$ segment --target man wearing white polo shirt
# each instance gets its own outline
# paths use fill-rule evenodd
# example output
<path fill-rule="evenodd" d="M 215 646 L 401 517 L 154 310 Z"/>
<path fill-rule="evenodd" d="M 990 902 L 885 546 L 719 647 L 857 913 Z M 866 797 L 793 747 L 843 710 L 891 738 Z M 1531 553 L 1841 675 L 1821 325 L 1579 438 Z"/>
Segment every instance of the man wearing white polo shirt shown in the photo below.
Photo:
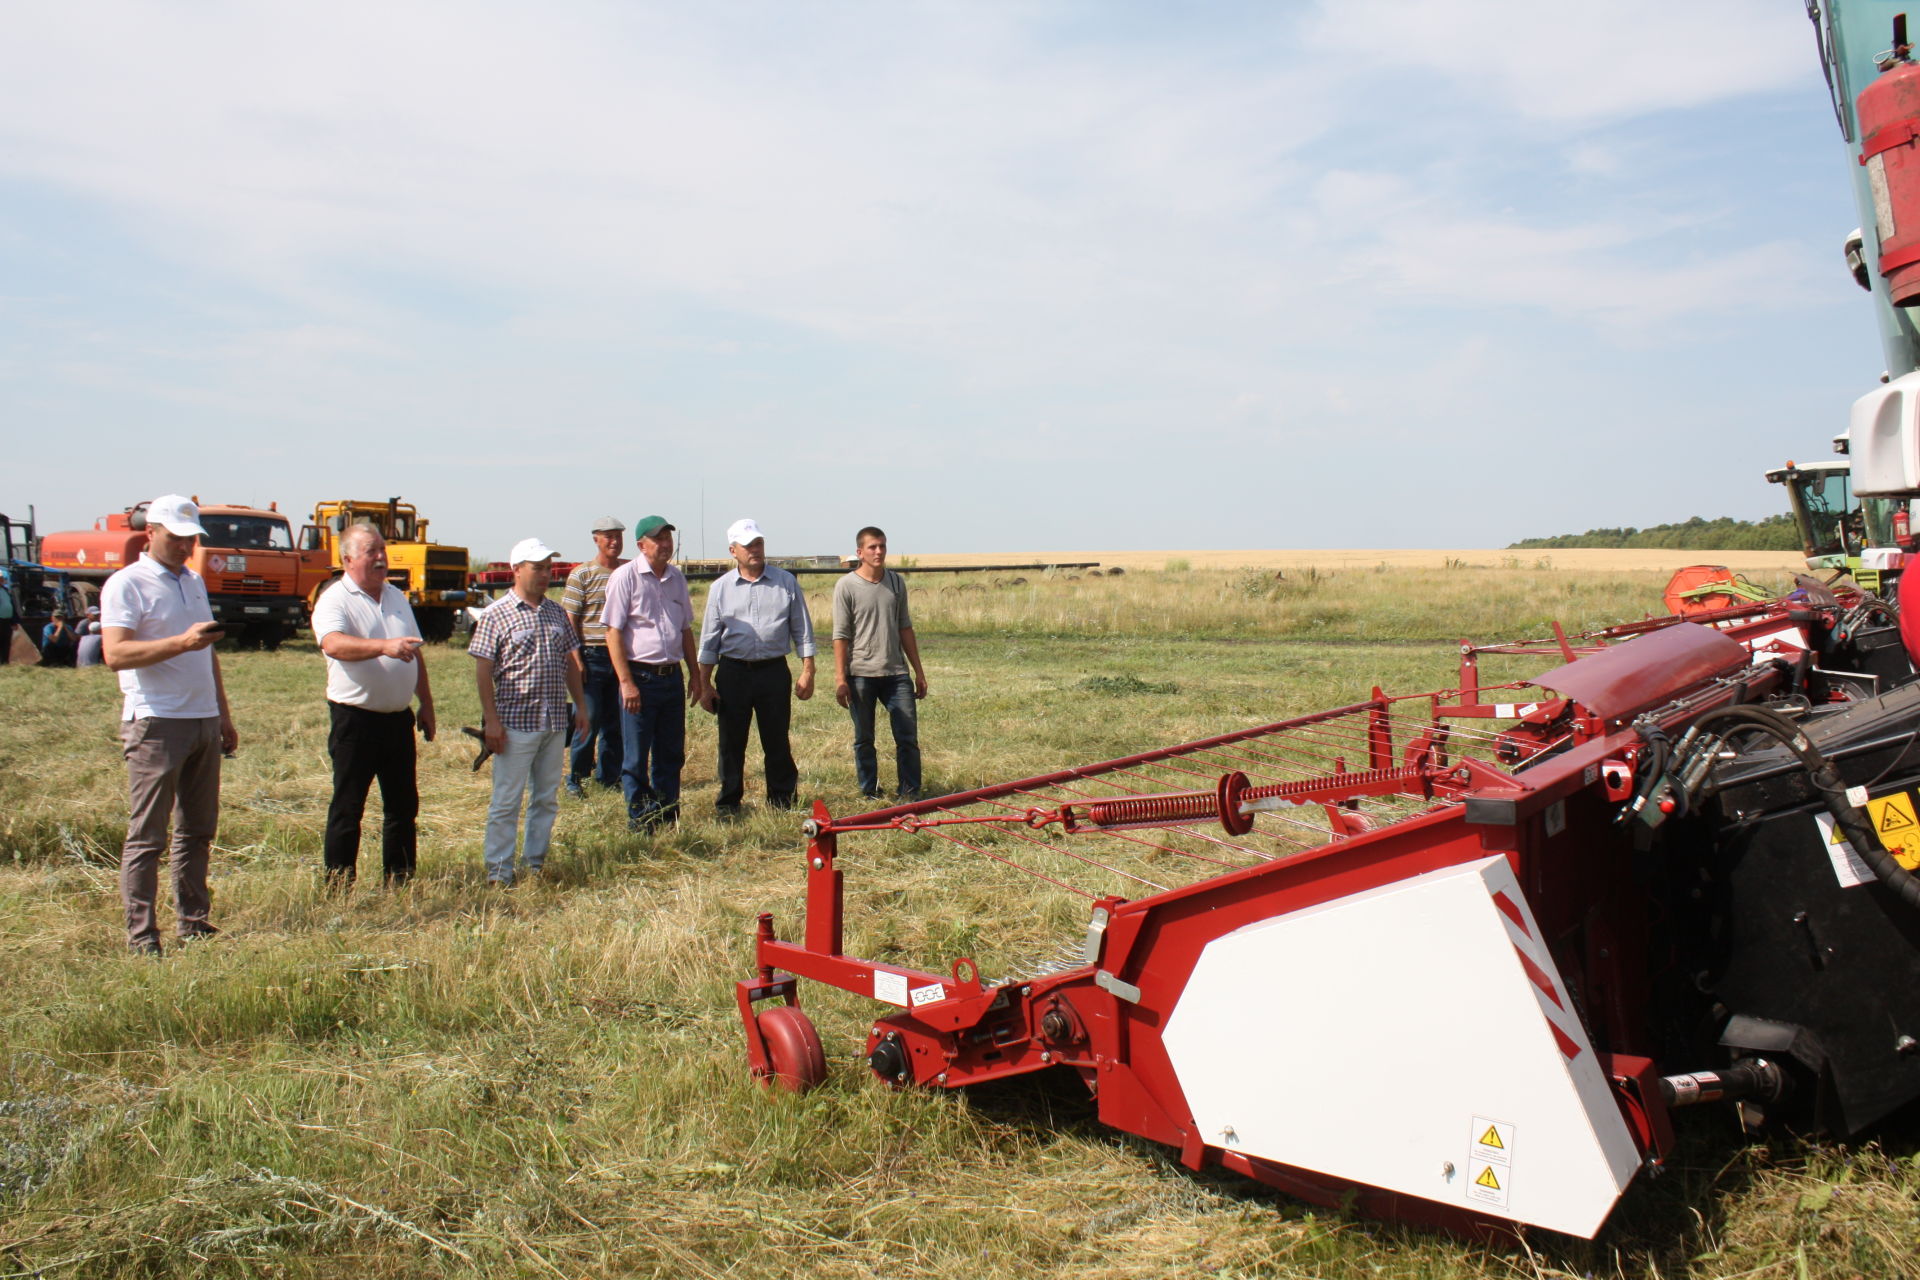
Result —
<path fill-rule="evenodd" d="M 339 546 L 344 575 L 317 599 L 311 629 L 328 661 L 329 747 L 335 785 L 328 812 L 323 855 L 328 881 L 340 884 L 354 880 L 366 798 L 372 781 L 379 780 L 383 812 L 382 849 L 384 880 L 398 884 L 412 877 L 416 864 L 418 802 L 413 700 L 419 698 L 418 726 L 423 737 L 432 742 L 437 725 L 420 632 L 404 593 L 388 583 L 385 537 L 373 526 L 359 523 L 343 532 Z"/>
<path fill-rule="evenodd" d="M 159 857 L 169 844 L 178 937 L 183 941 L 219 932 L 209 921 L 208 861 L 217 826 L 221 754 L 234 752 L 239 742 L 212 647 L 223 633 L 213 618 L 204 582 L 186 563 L 203 531 L 195 502 L 173 493 L 149 502 L 145 515 L 150 537 L 146 553 L 108 578 L 101 595 L 104 661 L 118 675 L 123 697 L 120 731 L 129 777 L 130 817 L 121 860 L 121 885 L 129 950 L 158 957 L 162 950 L 155 914 Z"/>

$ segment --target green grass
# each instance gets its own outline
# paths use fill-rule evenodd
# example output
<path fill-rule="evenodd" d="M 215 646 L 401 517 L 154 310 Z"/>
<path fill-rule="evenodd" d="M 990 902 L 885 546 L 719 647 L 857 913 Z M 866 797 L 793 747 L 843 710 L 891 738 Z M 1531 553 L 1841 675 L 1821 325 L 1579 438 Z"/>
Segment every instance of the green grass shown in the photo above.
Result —
<path fill-rule="evenodd" d="M 223 658 L 244 743 L 226 771 L 214 885 L 223 940 L 142 963 L 123 954 L 115 869 L 125 810 L 110 673 L 0 669 L 0 1253 L 0 1276 L 952 1276 L 1840 1277 L 1912 1274 L 1920 1221 L 1920 1162 L 1910 1138 L 1879 1147 L 1741 1146 L 1718 1114 L 1691 1116 L 1672 1172 L 1635 1188 L 1602 1241 L 1488 1248 L 1312 1210 L 1225 1173 L 1187 1173 L 1166 1150 L 1099 1126 L 1078 1088 L 1020 1084 L 958 1096 L 882 1089 L 857 1059 L 873 1004 L 830 988 L 808 988 L 830 1059 L 830 1083 L 807 1098 L 766 1095 L 747 1082 L 731 984 L 747 974 L 754 915 L 771 909 L 789 931 L 799 920 L 803 846 L 792 814 L 713 823 L 712 720 L 692 714 L 686 823 L 661 841 L 627 835 L 616 796 L 563 802 L 550 882 L 489 894 L 479 868 L 487 784 L 455 727 L 478 722 L 469 661 L 455 649 L 429 650 L 446 737 L 422 751 L 421 877 L 401 893 L 365 885 L 344 901 L 319 892 L 320 832 L 328 790 L 322 663 L 309 644 Z M 1555 615 L 1576 629 L 1657 609 L 1658 577 L 1467 569 L 1272 579 L 1198 571 L 1007 582 L 931 574 L 914 579 L 916 619 L 934 690 L 921 718 L 931 784 L 965 788 L 1351 701 L 1375 683 L 1406 691 L 1450 683 L 1457 639 L 1544 634 Z M 933 968 L 1035 931 L 1077 929 L 1061 908 L 950 850 L 903 847 L 848 861 L 849 948 Z M 846 723 L 829 682 L 795 717 L 803 795 L 856 806 Z"/>

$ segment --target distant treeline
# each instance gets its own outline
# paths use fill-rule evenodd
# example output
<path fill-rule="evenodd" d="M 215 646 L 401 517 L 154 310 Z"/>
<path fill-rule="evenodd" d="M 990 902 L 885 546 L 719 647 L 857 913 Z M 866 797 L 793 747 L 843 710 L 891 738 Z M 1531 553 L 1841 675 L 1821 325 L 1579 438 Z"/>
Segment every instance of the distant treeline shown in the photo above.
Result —
<path fill-rule="evenodd" d="M 1710 521 L 1696 516 L 1682 523 L 1664 524 L 1638 529 L 1633 527 L 1592 529 L 1584 533 L 1525 539 L 1512 543 L 1510 549 L 1557 549 L 1582 548 L 1631 549 L 1656 548 L 1698 550 L 1771 550 L 1792 551 L 1800 549 L 1799 536 L 1791 516 L 1782 513 L 1753 523 L 1722 517 Z"/>

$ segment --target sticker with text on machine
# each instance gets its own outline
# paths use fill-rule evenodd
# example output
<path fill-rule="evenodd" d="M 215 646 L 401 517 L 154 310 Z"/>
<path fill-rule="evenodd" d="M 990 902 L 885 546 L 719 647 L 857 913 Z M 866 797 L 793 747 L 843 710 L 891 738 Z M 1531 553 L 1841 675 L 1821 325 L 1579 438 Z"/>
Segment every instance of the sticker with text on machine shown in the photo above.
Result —
<path fill-rule="evenodd" d="M 1509 1201 L 1511 1174 L 1511 1167 L 1476 1159 L 1469 1164 L 1469 1175 L 1466 1191 L 1469 1199 L 1505 1209 Z"/>
<path fill-rule="evenodd" d="M 1920 870 L 1920 821 L 1913 796 L 1903 790 L 1865 799 L 1864 806 L 1869 822 L 1880 844 L 1891 854 L 1898 865 L 1908 871 Z M 1830 814 L 1816 811 L 1814 817 L 1837 878 L 1842 887 L 1853 887 L 1874 882 L 1877 878 Z"/>
<path fill-rule="evenodd" d="M 1515 1137 L 1514 1125 L 1475 1115 L 1472 1119 L 1469 1160 L 1480 1160 L 1503 1164 L 1511 1163 Z"/>
<path fill-rule="evenodd" d="M 1466 1196 L 1471 1200 L 1502 1208 L 1507 1207 L 1512 1174 L 1512 1164 L 1515 1145 L 1515 1125 L 1476 1115 L 1471 1122 Z"/>
<path fill-rule="evenodd" d="M 908 983 L 906 975 L 875 969 L 873 973 L 873 998 L 903 1007 L 908 1005 Z"/>
<path fill-rule="evenodd" d="M 934 984 L 913 989 L 911 993 L 911 1005 L 916 1008 L 941 1001 L 946 997 L 944 985 Z"/>

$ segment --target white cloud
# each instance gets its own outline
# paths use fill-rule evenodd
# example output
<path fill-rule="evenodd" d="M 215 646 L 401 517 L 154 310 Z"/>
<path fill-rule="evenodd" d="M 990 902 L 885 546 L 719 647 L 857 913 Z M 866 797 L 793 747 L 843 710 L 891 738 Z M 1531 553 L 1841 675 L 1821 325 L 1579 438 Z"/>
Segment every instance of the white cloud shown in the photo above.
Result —
<path fill-rule="evenodd" d="M 678 442 L 703 430 L 774 442 L 891 426 L 900 451 L 939 462 L 941 480 L 991 490 L 993 456 L 1150 448 L 1176 423 L 1194 452 L 1340 427 L 1358 439 L 1398 428 L 1396 387 L 1488 412 L 1502 372 L 1481 332 L 1523 313 L 1583 344 L 1687 340 L 1687 325 L 1804 303 L 1804 266 L 1756 203 L 1693 189 L 1621 123 L 1767 92 L 1814 74 L 1804 19 L 1718 0 L 1671 13 L 1639 0 L 1567 12 L 1502 0 L 1406 6 L 1359 0 L 1303 10 L 1168 13 L 1126 33 L 1097 6 L 506 4 L 15 4 L 0 55 L 0 182 L 89 215 L 90 227 L 35 226 L 0 208 L 0 254 L 85 264 L 116 228 L 127 288 L 70 280 L 0 300 L 0 371 L 26 371 L 59 414 L 186 404 L 270 431 L 396 423 L 395 456 L 505 458 L 529 425 L 572 424 Z M 1565 174 L 1583 184 L 1578 202 L 1541 198 Z"/>
<path fill-rule="evenodd" d="M 1313 45 L 1332 56 L 1364 61 L 1369 73 L 1385 77 L 1406 66 L 1433 71 L 1465 91 L 1524 117 L 1563 124 L 1618 119 L 1669 109 L 1687 108 L 1779 89 L 1806 79 L 1816 67 L 1812 26 L 1798 13 L 1763 12 L 1750 0 L 1618 0 L 1575 6 L 1527 0 L 1474 0 L 1470 3 L 1428 3 L 1421 0 L 1327 0 L 1310 32 Z"/>

